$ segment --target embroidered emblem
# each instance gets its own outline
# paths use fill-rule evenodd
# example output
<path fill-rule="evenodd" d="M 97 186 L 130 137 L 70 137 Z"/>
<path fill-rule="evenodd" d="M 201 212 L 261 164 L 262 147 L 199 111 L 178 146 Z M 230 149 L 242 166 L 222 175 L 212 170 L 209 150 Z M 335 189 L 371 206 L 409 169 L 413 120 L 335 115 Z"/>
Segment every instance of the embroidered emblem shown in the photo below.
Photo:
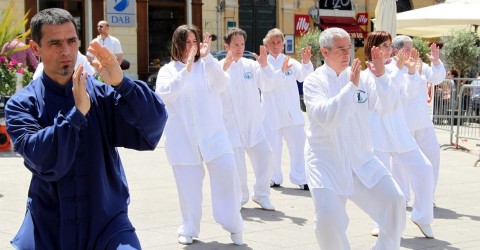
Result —
<path fill-rule="evenodd" d="M 250 72 L 245 72 L 244 75 L 244 79 L 248 80 L 253 78 L 253 74 Z"/>
<path fill-rule="evenodd" d="M 364 103 L 366 102 L 368 98 L 367 97 L 367 93 L 365 91 L 361 90 L 356 90 L 355 95 L 356 93 L 356 98 L 358 103 Z"/>

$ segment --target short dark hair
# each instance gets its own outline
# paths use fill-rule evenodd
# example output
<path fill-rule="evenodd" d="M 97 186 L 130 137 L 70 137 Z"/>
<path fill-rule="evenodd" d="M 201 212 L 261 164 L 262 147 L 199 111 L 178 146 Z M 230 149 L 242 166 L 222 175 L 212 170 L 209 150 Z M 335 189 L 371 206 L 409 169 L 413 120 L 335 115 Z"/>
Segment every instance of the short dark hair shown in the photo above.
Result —
<path fill-rule="evenodd" d="M 365 57 L 366 57 L 368 61 L 372 61 L 371 50 L 373 46 L 377 47 L 384 42 L 389 40 L 391 41 L 392 40 L 391 36 L 388 32 L 384 31 L 374 31 L 370 33 L 369 33 L 365 41 L 364 48 Z"/>
<path fill-rule="evenodd" d="M 201 41 L 197 27 L 193 25 L 181 25 L 175 30 L 172 37 L 171 56 L 173 60 L 178 61 L 182 61 L 183 57 L 184 57 L 183 53 L 185 53 L 186 46 L 186 42 L 188 35 L 189 32 L 192 32 L 194 34 L 197 41 L 197 53 L 195 56 L 195 60 L 193 61 L 197 61 L 200 57 L 200 41 Z"/>
<path fill-rule="evenodd" d="M 230 44 L 232 36 L 237 35 L 241 35 L 243 36 L 245 41 L 247 40 L 247 35 L 245 31 L 239 28 L 231 28 L 224 37 L 224 41 L 226 44 Z"/>
<path fill-rule="evenodd" d="M 77 26 L 75 21 L 72 15 L 67 11 L 63 9 L 57 8 L 48 8 L 50 9 L 45 9 L 37 13 L 31 20 L 30 26 L 32 38 L 32 40 L 36 42 L 40 47 L 40 42 L 42 38 L 42 28 L 44 24 L 49 25 L 60 25 L 71 22 L 74 26 L 77 33 Z"/>

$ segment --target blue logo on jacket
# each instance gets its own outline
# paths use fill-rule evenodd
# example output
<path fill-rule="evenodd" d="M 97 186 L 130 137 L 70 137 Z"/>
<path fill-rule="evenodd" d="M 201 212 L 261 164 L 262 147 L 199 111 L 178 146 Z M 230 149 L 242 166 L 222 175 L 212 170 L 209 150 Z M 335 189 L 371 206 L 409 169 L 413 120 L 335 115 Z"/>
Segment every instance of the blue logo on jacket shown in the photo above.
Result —
<path fill-rule="evenodd" d="M 293 71 L 290 69 L 288 69 L 285 73 L 286 76 L 289 76 L 293 74 Z"/>
<path fill-rule="evenodd" d="M 244 75 L 244 79 L 248 80 L 253 78 L 253 74 L 250 72 L 245 72 Z"/>
<path fill-rule="evenodd" d="M 368 97 L 366 92 L 362 90 L 356 90 L 355 95 L 356 93 L 356 98 L 358 103 L 365 103 L 367 101 Z"/>

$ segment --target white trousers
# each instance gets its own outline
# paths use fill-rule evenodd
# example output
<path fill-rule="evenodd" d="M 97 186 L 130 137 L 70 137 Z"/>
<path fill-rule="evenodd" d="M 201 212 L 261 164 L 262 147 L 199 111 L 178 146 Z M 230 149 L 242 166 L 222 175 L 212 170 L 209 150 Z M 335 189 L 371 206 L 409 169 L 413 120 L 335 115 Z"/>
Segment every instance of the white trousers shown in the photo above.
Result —
<path fill-rule="evenodd" d="M 395 180 L 401 171 L 405 171 L 407 174 L 412 186 L 412 190 L 415 196 L 414 202 L 412 206 L 412 211 L 410 219 L 415 222 L 422 224 L 431 224 L 433 220 L 433 176 L 432 165 L 419 148 L 403 153 L 390 153 L 375 151 L 376 156 L 387 166 L 391 166 L 389 168 Z"/>
<path fill-rule="evenodd" d="M 440 149 L 437 137 L 435 131 L 433 127 L 429 127 L 411 132 L 412 135 L 415 139 L 419 147 L 424 154 L 429 160 L 432 165 L 433 169 L 433 195 L 435 195 L 436 187 L 438 182 L 440 162 Z M 406 198 L 407 202 L 410 200 L 410 181 L 407 172 L 400 169 L 396 177 L 397 182 L 402 190 Z"/>
<path fill-rule="evenodd" d="M 253 193 L 252 198 L 257 199 L 266 198 L 270 198 L 270 178 L 272 174 L 272 164 L 270 163 L 272 160 L 273 154 L 267 139 L 265 139 L 250 148 L 238 147 L 233 148 L 236 162 L 237 171 L 239 176 L 242 193 L 242 200 L 241 198 L 242 205 L 248 202 L 249 198 L 248 180 L 246 167 L 245 152 L 248 154 L 255 176 L 255 183 L 253 187 Z"/>
<path fill-rule="evenodd" d="M 346 211 L 346 206 L 347 198 L 351 200 L 371 217 L 375 221 L 379 224 L 380 232 L 378 237 L 372 249 L 393 250 L 400 249 L 400 240 L 405 227 L 405 201 L 400 189 L 391 176 L 383 176 L 378 183 L 370 189 L 364 186 L 355 175 L 354 177 L 354 193 L 349 196 L 337 195 L 334 191 L 323 188 L 316 188 L 310 189 L 314 203 L 315 211 L 314 227 L 318 243 L 321 249 L 329 250 L 333 249 L 338 250 L 349 250 L 350 246 L 346 233 L 349 221 Z"/>
<path fill-rule="evenodd" d="M 304 125 L 295 125 L 282 128 L 278 130 L 272 130 L 266 125 L 265 131 L 273 153 L 273 159 L 272 163 L 273 173 L 271 179 L 277 184 L 283 184 L 283 178 L 281 166 L 282 154 L 282 138 L 285 138 L 289 153 L 290 159 L 290 180 L 293 184 L 302 185 L 307 183 L 305 171 L 304 150 L 306 138 L 306 134 L 304 129 Z"/>
<path fill-rule="evenodd" d="M 205 164 L 209 172 L 211 191 L 213 216 L 216 222 L 220 224 L 225 230 L 231 233 L 237 233 L 243 231 L 243 220 L 240 211 L 241 207 L 240 204 L 241 196 L 239 182 L 233 154 L 226 154 L 216 159 L 206 163 Z M 177 231 L 177 235 L 182 235 L 198 237 L 200 230 L 200 223 L 202 215 L 202 200 L 203 196 L 202 192 L 203 180 L 205 175 L 205 171 L 203 165 L 174 165 L 173 168 L 179 199 L 182 216 L 182 224 Z"/>

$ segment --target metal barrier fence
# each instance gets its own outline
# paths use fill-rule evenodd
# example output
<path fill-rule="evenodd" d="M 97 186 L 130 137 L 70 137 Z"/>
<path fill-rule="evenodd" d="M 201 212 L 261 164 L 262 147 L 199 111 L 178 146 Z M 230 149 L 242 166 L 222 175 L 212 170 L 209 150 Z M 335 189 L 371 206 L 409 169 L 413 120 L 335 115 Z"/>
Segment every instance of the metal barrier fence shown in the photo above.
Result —
<path fill-rule="evenodd" d="M 446 130 L 450 132 L 450 143 L 440 146 L 444 149 L 455 149 L 467 151 L 471 151 L 472 143 L 466 143 L 470 140 L 478 142 L 473 146 L 480 147 L 480 79 L 472 78 L 454 78 L 452 79 L 447 79 L 442 83 L 436 86 L 433 108 L 433 122 L 436 129 Z M 474 165 L 475 166 L 480 162 L 480 158 Z"/>

